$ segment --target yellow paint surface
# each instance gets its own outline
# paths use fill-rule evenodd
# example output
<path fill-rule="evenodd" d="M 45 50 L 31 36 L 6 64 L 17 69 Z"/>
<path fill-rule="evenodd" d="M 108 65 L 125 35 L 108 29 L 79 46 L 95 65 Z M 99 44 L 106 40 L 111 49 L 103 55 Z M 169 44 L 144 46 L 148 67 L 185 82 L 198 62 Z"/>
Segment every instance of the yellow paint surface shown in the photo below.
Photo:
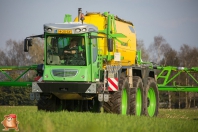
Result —
<path fill-rule="evenodd" d="M 113 52 L 111 52 L 111 55 L 114 55 L 114 52 L 120 52 L 123 58 L 121 61 L 121 65 L 126 66 L 130 65 L 135 64 L 136 50 L 136 34 L 131 32 L 129 26 L 135 28 L 132 25 L 123 21 L 121 21 L 115 20 L 116 30 L 118 31 L 115 33 L 121 33 L 128 37 L 124 38 L 117 38 L 126 44 L 126 46 L 121 45 L 121 43 L 117 41 L 115 41 L 115 44 L 116 46 Z M 98 30 L 104 30 L 106 26 L 107 20 L 107 18 L 101 14 L 99 13 L 90 13 L 86 15 L 85 14 L 85 18 L 84 23 L 96 25 L 94 26 L 98 27 Z M 103 55 L 108 55 L 107 45 L 107 41 L 106 38 L 99 38 L 98 41 L 98 47 L 100 51 L 99 53 Z M 108 62 L 113 65 L 117 65 L 118 63 L 119 62 L 110 61 L 112 62 Z M 114 26 L 112 24 L 112 30 L 115 34 Z M 78 20 L 77 16 L 74 21 L 77 22 Z M 104 36 L 103 34 L 99 34 L 100 36 Z"/>

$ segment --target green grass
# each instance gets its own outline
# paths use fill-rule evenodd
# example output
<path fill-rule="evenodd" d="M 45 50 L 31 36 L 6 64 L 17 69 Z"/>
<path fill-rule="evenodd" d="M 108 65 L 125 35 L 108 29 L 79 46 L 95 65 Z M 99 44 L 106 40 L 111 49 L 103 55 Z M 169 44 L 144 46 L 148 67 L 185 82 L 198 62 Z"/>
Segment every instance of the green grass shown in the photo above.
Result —
<path fill-rule="evenodd" d="M 157 117 L 162 118 L 167 118 L 176 119 L 180 119 L 184 120 L 182 119 L 191 120 L 197 120 L 197 124 L 198 122 L 198 109 L 179 109 L 181 110 L 177 109 L 161 109 L 160 112 L 159 116 Z"/>
<path fill-rule="evenodd" d="M 85 112 L 87 113 L 60 111 L 62 112 L 51 112 L 37 111 L 37 108 L 33 106 L 15 106 L 11 107 L 7 106 L 0 106 L 0 122 L 4 120 L 4 115 L 12 114 L 17 114 L 17 119 L 20 123 L 19 124 L 19 131 L 24 132 L 83 132 L 198 132 L 198 109 L 178 110 L 172 110 L 160 109 L 158 117 L 153 118 L 142 116 L 125 116 L 113 114 L 109 114 L 105 113 L 103 114 L 95 113 L 91 113 Z M 3 125 L 0 123 L 0 132 L 3 128 Z M 13 129 L 8 132 L 14 131 Z"/>

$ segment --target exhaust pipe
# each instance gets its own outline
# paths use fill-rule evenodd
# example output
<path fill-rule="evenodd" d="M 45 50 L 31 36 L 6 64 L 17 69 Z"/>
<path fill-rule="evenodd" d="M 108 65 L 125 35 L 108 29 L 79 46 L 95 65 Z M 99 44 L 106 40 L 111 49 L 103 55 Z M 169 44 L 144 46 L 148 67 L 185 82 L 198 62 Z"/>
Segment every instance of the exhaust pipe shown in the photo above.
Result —
<path fill-rule="evenodd" d="M 78 8 L 78 22 L 80 22 L 81 15 L 82 11 L 82 8 Z"/>
<path fill-rule="evenodd" d="M 83 25 L 83 22 L 85 18 L 84 19 L 84 14 L 82 12 L 82 8 L 78 8 L 78 22 L 80 22 L 80 19 Z"/>

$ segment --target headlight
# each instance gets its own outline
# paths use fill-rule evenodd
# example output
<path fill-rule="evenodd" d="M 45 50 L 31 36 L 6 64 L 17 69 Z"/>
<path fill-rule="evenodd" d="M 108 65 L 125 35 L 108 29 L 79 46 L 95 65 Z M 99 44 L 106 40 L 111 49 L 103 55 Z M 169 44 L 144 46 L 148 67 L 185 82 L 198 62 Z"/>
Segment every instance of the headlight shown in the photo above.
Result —
<path fill-rule="evenodd" d="M 88 30 L 85 28 L 83 28 L 82 31 L 85 32 Z"/>
<path fill-rule="evenodd" d="M 82 29 L 79 28 L 75 29 L 75 32 L 80 32 L 81 30 Z"/>
<path fill-rule="evenodd" d="M 50 32 L 53 30 L 50 28 L 48 28 L 47 31 Z"/>

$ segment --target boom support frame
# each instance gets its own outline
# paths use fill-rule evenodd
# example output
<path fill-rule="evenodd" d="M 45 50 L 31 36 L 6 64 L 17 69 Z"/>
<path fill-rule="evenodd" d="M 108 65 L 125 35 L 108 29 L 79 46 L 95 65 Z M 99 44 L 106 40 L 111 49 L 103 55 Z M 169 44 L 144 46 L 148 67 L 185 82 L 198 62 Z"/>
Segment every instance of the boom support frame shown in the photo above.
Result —
<path fill-rule="evenodd" d="M 198 92 L 198 75 L 194 76 L 192 73 L 196 73 L 198 74 L 198 67 L 187 68 L 185 67 L 174 67 L 170 66 L 162 67 L 159 66 L 155 67 L 151 67 L 160 71 L 156 78 L 158 82 L 158 87 L 159 91 L 175 91 L 194 92 Z M 24 82 L 19 80 L 29 71 L 34 70 L 36 71 L 37 67 L 37 65 L 32 65 L 30 66 L 1 66 L 0 69 L 0 73 L 1 73 L 6 76 L 6 81 L 0 81 L 0 86 L 15 86 L 30 87 L 32 86 L 32 82 Z M 181 75 L 182 73 L 186 73 L 194 82 L 195 85 L 192 86 L 188 85 L 183 86 L 181 85 L 176 85 L 174 79 Z M 13 70 L 24 70 L 19 76 L 15 78 L 11 77 L 8 72 Z M 159 81 L 159 80 L 164 80 L 160 82 Z M 173 74 L 174 73 L 176 74 Z"/>
<path fill-rule="evenodd" d="M 32 82 L 24 82 L 19 80 L 29 71 L 38 69 L 37 68 L 37 65 L 32 65 L 30 66 L 0 66 L 0 74 L 1 72 L 4 76 L 5 74 L 6 80 L 4 81 L 0 81 L 0 86 L 25 86 L 30 87 L 32 86 Z M 15 78 L 14 78 L 7 72 L 12 71 L 14 70 L 18 70 L 22 71 L 23 69 L 23 72 Z"/>
<path fill-rule="evenodd" d="M 164 80 L 160 83 L 158 83 L 158 87 L 160 91 L 177 91 L 194 92 L 198 92 L 198 67 L 187 68 L 185 67 L 176 67 L 169 66 L 165 67 L 157 67 L 158 70 L 161 70 L 157 77 L 157 80 Z M 175 79 L 181 75 L 182 73 L 186 73 L 187 77 L 190 77 L 194 82 L 194 87 L 193 85 L 189 86 L 191 85 L 180 86 L 182 85 L 176 85 L 174 79 Z M 196 77 L 191 73 L 197 73 Z M 173 74 L 174 73 L 176 74 Z"/>

